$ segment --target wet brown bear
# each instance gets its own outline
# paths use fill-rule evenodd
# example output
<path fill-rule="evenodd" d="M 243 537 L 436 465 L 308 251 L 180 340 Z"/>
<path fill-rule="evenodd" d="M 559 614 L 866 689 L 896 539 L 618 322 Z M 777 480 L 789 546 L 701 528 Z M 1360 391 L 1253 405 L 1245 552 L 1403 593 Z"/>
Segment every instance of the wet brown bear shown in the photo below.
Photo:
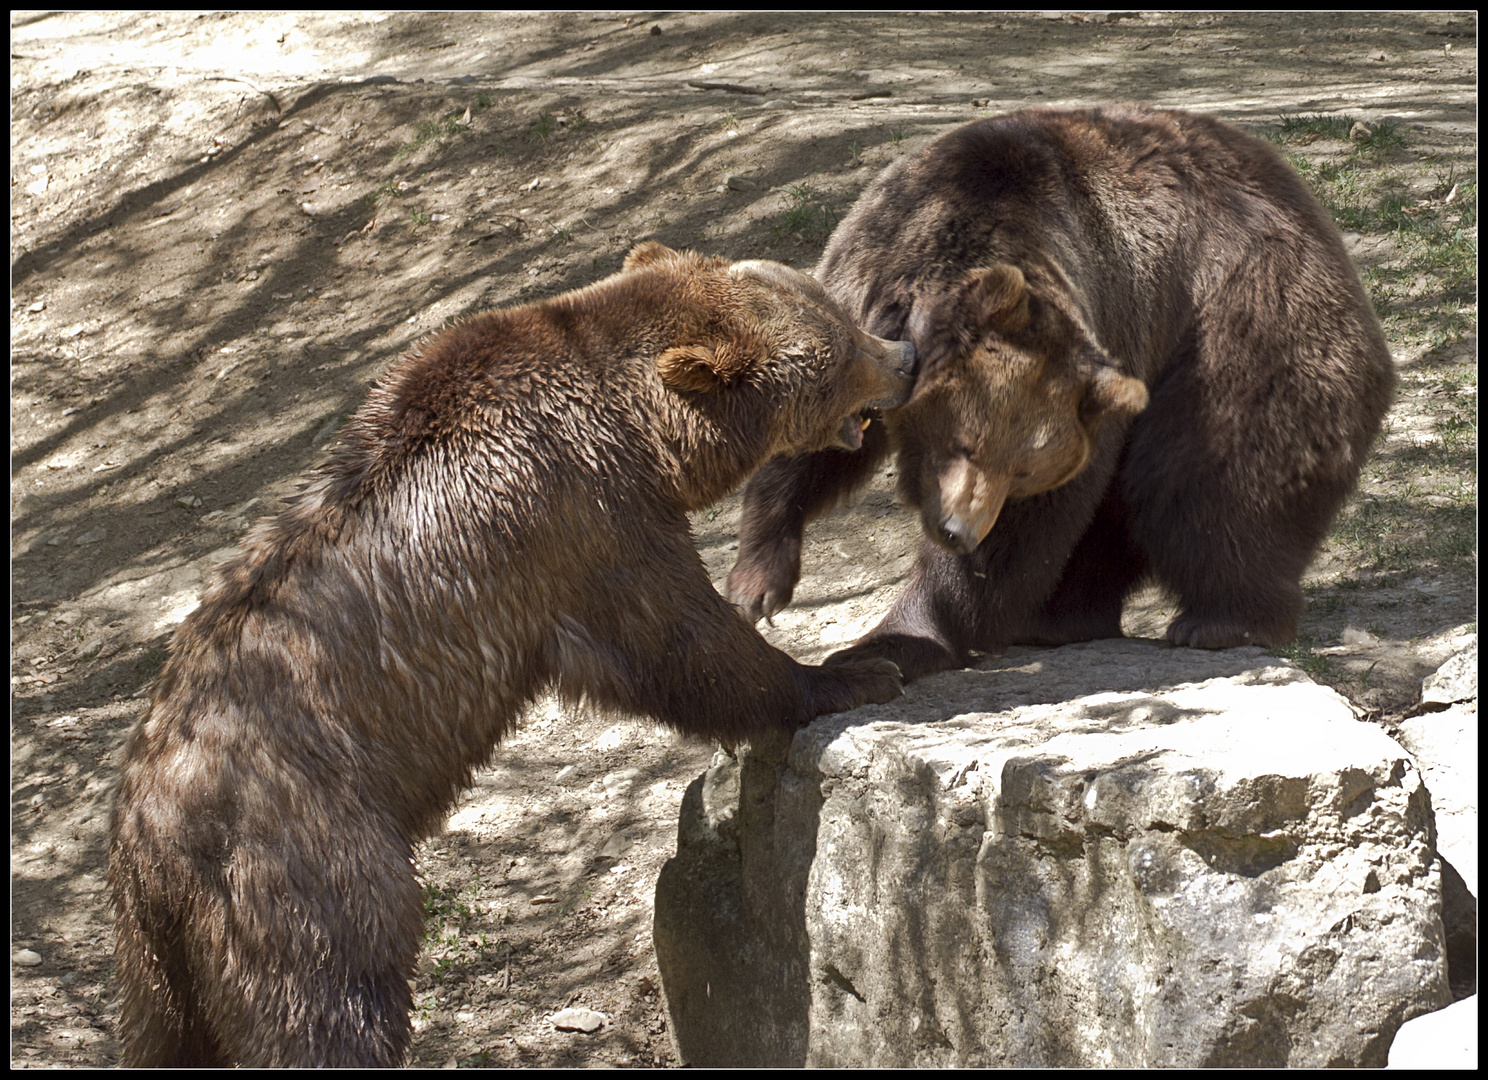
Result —
<path fill-rule="evenodd" d="M 1210 648 L 1291 640 L 1301 606 L 1300 578 L 1355 480 L 1391 398 L 1395 375 L 1385 341 L 1335 226 L 1275 149 L 1209 117 L 1135 107 L 1019 112 L 966 125 L 878 177 L 834 233 L 816 273 L 853 318 L 873 333 L 913 340 L 922 366 L 910 404 L 868 431 L 863 450 L 772 460 L 750 481 L 730 595 L 749 616 L 769 615 L 787 603 L 797 580 L 803 524 L 867 477 L 894 445 L 900 447 L 900 492 L 920 510 L 929 540 L 893 610 L 862 641 L 836 656 L 894 658 L 907 678 L 967 662 L 968 651 L 1119 636 L 1123 600 L 1145 579 L 1161 583 L 1182 605 L 1167 634 L 1177 644 Z"/>
<path fill-rule="evenodd" d="M 899 694 L 898 672 L 880 659 L 840 668 L 804 667 L 770 646 L 713 589 L 691 541 L 685 512 L 712 503 L 772 454 L 859 443 L 863 408 L 902 402 L 911 383 L 913 348 L 863 335 L 812 279 L 779 264 L 708 259 L 650 243 L 634 250 L 620 275 L 542 303 L 481 314 L 435 335 L 381 379 L 298 504 L 257 529 L 177 632 L 150 710 L 128 742 L 112 824 L 110 877 L 116 914 L 125 1065 L 398 1065 L 410 1047 L 410 985 L 421 934 L 421 904 L 410 856 L 540 689 L 656 718 L 686 732 L 737 740 Z"/>

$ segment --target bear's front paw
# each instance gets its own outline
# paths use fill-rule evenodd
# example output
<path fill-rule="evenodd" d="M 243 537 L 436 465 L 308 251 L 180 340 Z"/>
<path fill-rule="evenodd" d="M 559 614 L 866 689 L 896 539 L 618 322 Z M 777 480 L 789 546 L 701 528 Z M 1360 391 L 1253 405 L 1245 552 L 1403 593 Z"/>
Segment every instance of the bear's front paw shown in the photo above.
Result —
<path fill-rule="evenodd" d="M 728 597 L 752 625 L 763 618 L 773 626 L 772 617 L 790 603 L 799 574 L 799 547 L 772 547 L 762 551 L 747 549 L 742 543 L 740 556 L 727 578 L 726 587 Z"/>
<path fill-rule="evenodd" d="M 903 694 L 903 679 L 898 665 L 887 659 L 866 659 L 859 661 L 847 661 L 834 665 L 835 670 L 848 677 L 859 695 L 851 707 L 866 704 L 877 704 L 893 700 Z"/>
<path fill-rule="evenodd" d="M 893 662 L 880 659 L 866 659 L 836 664 L 830 667 L 808 667 L 803 669 L 808 678 L 807 711 L 811 717 L 851 710 L 861 705 L 887 702 L 902 695 L 903 682 L 898 667 Z"/>
<path fill-rule="evenodd" d="M 904 682 L 911 682 L 927 674 L 965 665 L 965 658 L 958 656 L 948 647 L 935 639 L 900 633 L 881 633 L 875 631 L 854 645 L 827 656 L 823 662 L 824 666 L 833 668 L 865 663 L 871 660 L 888 660 L 897 665 Z"/>

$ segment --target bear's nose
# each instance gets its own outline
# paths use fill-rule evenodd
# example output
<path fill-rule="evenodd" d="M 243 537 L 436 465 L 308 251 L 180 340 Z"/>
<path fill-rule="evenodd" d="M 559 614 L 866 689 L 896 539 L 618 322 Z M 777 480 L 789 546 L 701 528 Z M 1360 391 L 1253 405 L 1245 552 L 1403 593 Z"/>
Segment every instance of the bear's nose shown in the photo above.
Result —
<path fill-rule="evenodd" d="M 912 342 L 906 341 L 892 343 L 900 348 L 900 354 L 897 364 L 898 371 L 902 374 L 909 375 L 913 373 L 916 361 L 916 351 Z"/>
<path fill-rule="evenodd" d="M 941 542 L 959 554 L 969 554 L 977 548 L 979 539 L 975 532 L 955 514 L 949 514 L 940 523 Z"/>

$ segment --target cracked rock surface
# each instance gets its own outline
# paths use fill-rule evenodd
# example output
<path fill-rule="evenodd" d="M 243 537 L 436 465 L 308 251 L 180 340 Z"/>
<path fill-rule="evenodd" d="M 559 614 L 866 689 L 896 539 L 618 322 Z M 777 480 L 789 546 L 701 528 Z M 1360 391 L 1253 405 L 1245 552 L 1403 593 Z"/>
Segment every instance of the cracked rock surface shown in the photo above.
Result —
<path fill-rule="evenodd" d="M 1016 649 L 975 669 L 924 678 L 896 702 L 819 720 L 786 746 L 756 746 L 736 760 L 722 754 L 684 799 L 678 856 L 661 872 L 655 941 L 680 1057 L 689 1063 L 851 1066 L 1380 1066 L 1401 1022 L 1449 1003 L 1439 866 L 1428 794 L 1411 756 L 1376 726 L 1358 721 L 1343 697 L 1255 648 L 1203 653 L 1136 641 L 1108 641 L 1048 650 Z"/>

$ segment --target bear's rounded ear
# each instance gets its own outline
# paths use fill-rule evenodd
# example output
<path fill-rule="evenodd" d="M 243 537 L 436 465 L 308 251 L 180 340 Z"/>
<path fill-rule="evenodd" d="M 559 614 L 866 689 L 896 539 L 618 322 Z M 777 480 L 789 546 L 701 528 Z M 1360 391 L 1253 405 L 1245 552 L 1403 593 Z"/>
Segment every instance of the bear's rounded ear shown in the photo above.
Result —
<path fill-rule="evenodd" d="M 677 252 L 656 241 L 646 241 L 635 246 L 629 253 L 623 263 L 622 271 L 630 271 L 648 265 L 669 257 L 676 257 Z"/>
<path fill-rule="evenodd" d="M 1141 412 L 1148 404 L 1149 396 L 1147 388 L 1142 381 L 1103 364 L 1095 366 L 1086 383 L 1080 409 L 1081 420 L 1089 426 L 1105 419 L 1122 416 L 1133 416 Z"/>
<path fill-rule="evenodd" d="M 760 361 L 760 355 L 752 340 L 735 341 L 730 340 L 717 347 L 698 345 L 678 346 L 667 349 L 657 358 L 657 370 L 664 384 L 673 390 L 704 393 L 720 391 L 737 380 Z"/>
<path fill-rule="evenodd" d="M 992 332 L 1004 337 L 1015 335 L 1027 327 L 1030 320 L 1029 293 L 1027 283 L 1021 270 L 1013 265 L 1001 262 L 969 272 L 964 280 L 961 302 L 960 316 L 968 325 L 979 328 L 983 333 Z"/>

